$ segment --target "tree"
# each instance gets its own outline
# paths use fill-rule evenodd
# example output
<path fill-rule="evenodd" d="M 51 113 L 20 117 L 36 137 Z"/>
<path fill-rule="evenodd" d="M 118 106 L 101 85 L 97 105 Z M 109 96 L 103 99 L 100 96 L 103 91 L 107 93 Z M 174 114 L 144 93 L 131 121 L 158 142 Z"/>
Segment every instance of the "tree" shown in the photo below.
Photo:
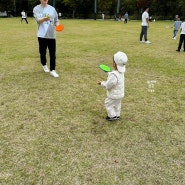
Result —
<path fill-rule="evenodd" d="M 33 7 L 34 7 L 38 4 L 38 0 L 28 0 L 29 2 L 29 9 L 33 9 Z"/>
<path fill-rule="evenodd" d="M 64 5 L 69 6 L 72 10 L 72 17 L 75 18 L 75 16 L 76 8 L 77 10 L 80 3 L 79 1 L 81 0 L 63 0 Z"/>
<path fill-rule="evenodd" d="M 180 6 L 183 7 L 184 1 L 182 0 L 154 0 L 153 12 L 155 12 L 155 14 L 159 17 L 163 19 L 173 19 L 176 14 L 180 15 L 182 11 L 180 7 Z M 180 2 L 181 2 L 183 1 L 183 2 L 181 5 Z"/>
<path fill-rule="evenodd" d="M 81 18 L 91 18 L 94 14 L 94 2 L 97 1 L 97 14 L 102 13 L 109 14 L 110 16 L 114 15 L 119 12 L 122 16 L 125 12 L 129 12 L 129 15 L 137 15 L 137 18 L 141 18 L 140 17 L 144 7 L 150 6 L 150 14 L 158 17 L 159 18 L 166 19 L 173 18 L 177 14 L 181 16 L 185 16 L 185 5 L 184 0 L 49 0 L 49 4 L 56 5 L 56 9 L 62 13 L 66 13 L 66 17 L 72 16 L 73 18 L 77 16 Z M 39 4 L 39 0 L 0 0 L 0 11 L 6 11 L 14 15 L 16 12 L 18 16 L 20 13 L 23 9 L 32 16 L 33 7 Z M 118 1 L 120 2 L 120 6 L 118 6 Z"/>
<path fill-rule="evenodd" d="M 180 0 L 178 4 L 178 8 L 177 6 L 178 10 L 178 12 L 182 15 L 180 16 L 183 16 L 185 19 L 185 4 L 184 0 Z M 181 12 L 182 13 L 180 13 L 180 12 Z"/>
<path fill-rule="evenodd" d="M 153 1 L 154 0 L 136 0 L 137 4 L 137 6 L 141 9 L 143 9 L 145 7 L 150 7 Z"/>
<path fill-rule="evenodd" d="M 116 12 L 116 0 L 98 0 L 98 10 L 101 12 L 112 14 L 115 14 Z"/>
<path fill-rule="evenodd" d="M 123 15 L 127 12 L 131 15 L 137 15 L 138 9 L 137 10 L 137 5 L 136 1 L 130 0 L 125 0 L 121 2 L 121 14 Z"/>
<path fill-rule="evenodd" d="M 10 10 L 14 10 L 15 6 L 14 8 L 14 1 L 12 0 L 1 0 L 0 3 L 0 11 L 4 11 L 8 12 Z"/>
<path fill-rule="evenodd" d="M 137 6 L 139 9 L 139 16 L 140 18 L 143 11 L 144 8 L 147 7 L 151 6 L 153 0 L 136 0 Z"/>

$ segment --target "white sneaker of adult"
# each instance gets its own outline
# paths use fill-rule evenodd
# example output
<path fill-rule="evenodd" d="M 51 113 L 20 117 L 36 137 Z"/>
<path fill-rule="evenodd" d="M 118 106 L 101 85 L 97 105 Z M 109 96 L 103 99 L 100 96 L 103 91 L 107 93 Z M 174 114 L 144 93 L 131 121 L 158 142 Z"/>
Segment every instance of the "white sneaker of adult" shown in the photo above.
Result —
<path fill-rule="evenodd" d="M 44 64 L 43 68 L 44 72 L 49 72 L 49 70 L 46 64 L 45 66 Z"/>
<path fill-rule="evenodd" d="M 55 70 L 52 70 L 50 73 L 51 76 L 55 77 L 59 77 L 59 76 L 56 72 Z"/>
<path fill-rule="evenodd" d="M 147 44 L 148 44 L 152 43 L 149 41 L 144 42 Z"/>

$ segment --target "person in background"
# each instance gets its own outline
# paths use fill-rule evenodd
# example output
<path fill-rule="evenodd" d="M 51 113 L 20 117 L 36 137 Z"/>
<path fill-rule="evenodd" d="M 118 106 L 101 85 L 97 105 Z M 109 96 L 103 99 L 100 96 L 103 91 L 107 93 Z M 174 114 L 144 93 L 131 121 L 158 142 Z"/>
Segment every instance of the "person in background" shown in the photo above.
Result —
<path fill-rule="evenodd" d="M 25 11 L 23 10 L 21 13 L 21 24 L 24 19 L 28 25 L 27 16 L 27 15 Z"/>
<path fill-rule="evenodd" d="M 174 23 L 173 28 L 174 26 L 173 34 L 173 38 L 171 39 L 176 39 L 176 36 L 179 29 L 181 25 L 182 21 L 181 22 L 180 17 L 178 17 L 176 21 Z"/>
<path fill-rule="evenodd" d="M 56 39 L 55 26 L 59 25 L 58 16 L 58 15 L 54 7 L 53 7 L 48 4 L 48 0 L 40 0 L 41 4 L 38 5 L 34 7 L 33 12 L 35 18 L 38 25 L 38 30 L 37 34 L 38 38 L 39 46 L 40 57 L 41 63 L 43 67 L 44 72 L 50 72 L 50 74 L 51 76 L 55 77 L 59 77 L 55 70 L 56 64 Z M 46 64 L 47 63 L 46 56 L 46 52 L 47 48 L 49 49 L 50 61 L 50 71 L 49 70 Z"/>
<path fill-rule="evenodd" d="M 106 120 L 111 121 L 117 120 L 120 118 L 121 108 L 121 102 L 124 96 L 124 74 L 126 70 L 126 68 L 125 66 L 128 60 L 128 58 L 126 54 L 120 51 L 113 55 L 113 66 L 114 70 L 112 72 L 108 72 L 108 76 L 106 81 L 98 81 L 97 84 L 99 85 L 106 90 L 107 90 L 107 97 L 105 100 L 105 106 L 107 113 L 107 115 Z"/>
<path fill-rule="evenodd" d="M 149 7 L 145 7 L 147 8 L 144 8 L 144 11 L 142 15 L 142 20 L 141 29 L 140 38 L 140 42 L 146 42 L 144 43 L 149 44 L 152 43 L 148 40 L 147 35 L 147 31 L 149 27 L 149 12 L 148 14 L 149 10 Z M 143 35 L 144 37 L 144 41 L 142 41 Z"/>
<path fill-rule="evenodd" d="M 185 51 L 185 18 L 184 21 L 181 25 L 180 28 L 180 36 L 178 48 L 178 49 L 175 51 L 180 52 L 182 45 L 183 43 L 184 53 Z"/>
<path fill-rule="evenodd" d="M 127 11 L 124 15 L 124 23 L 127 23 L 128 21 L 128 13 Z"/>
<path fill-rule="evenodd" d="M 102 14 L 102 21 L 104 21 L 104 16 L 105 16 L 103 12 Z"/>

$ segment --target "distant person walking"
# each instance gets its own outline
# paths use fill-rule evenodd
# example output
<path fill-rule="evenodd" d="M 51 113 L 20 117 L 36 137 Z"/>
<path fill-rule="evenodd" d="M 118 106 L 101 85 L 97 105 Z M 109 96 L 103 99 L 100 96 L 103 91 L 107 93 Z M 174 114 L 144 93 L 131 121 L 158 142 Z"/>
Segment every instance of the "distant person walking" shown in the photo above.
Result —
<path fill-rule="evenodd" d="M 127 11 L 124 15 L 124 23 L 127 23 L 128 21 L 128 13 Z"/>
<path fill-rule="evenodd" d="M 184 21 L 181 25 L 180 28 L 180 36 L 178 48 L 178 49 L 175 51 L 180 52 L 182 45 L 183 43 L 184 51 L 185 53 L 185 18 Z"/>
<path fill-rule="evenodd" d="M 174 26 L 173 34 L 173 38 L 171 39 L 176 39 L 176 36 L 179 29 L 181 25 L 182 21 L 181 22 L 180 17 L 178 17 L 174 23 L 173 27 Z"/>
<path fill-rule="evenodd" d="M 28 25 L 27 16 L 27 15 L 25 11 L 23 10 L 21 13 L 21 24 L 24 19 Z"/>
<path fill-rule="evenodd" d="M 143 14 L 142 15 L 142 20 L 141 29 L 140 38 L 140 42 L 146 42 L 144 43 L 149 44 L 152 43 L 148 40 L 147 35 L 147 31 L 149 27 L 149 13 L 148 13 L 149 11 L 149 7 L 146 7 L 144 10 Z M 144 41 L 142 41 L 143 37 L 144 35 Z"/>

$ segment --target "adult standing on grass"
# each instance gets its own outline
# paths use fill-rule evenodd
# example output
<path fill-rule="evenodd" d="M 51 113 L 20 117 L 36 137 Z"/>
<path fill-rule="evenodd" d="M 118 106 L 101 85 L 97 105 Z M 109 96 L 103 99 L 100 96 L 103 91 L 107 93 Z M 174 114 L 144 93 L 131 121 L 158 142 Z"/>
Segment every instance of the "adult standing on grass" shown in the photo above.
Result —
<path fill-rule="evenodd" d="M 183 48 L 184 46 L 184 53 L 185 51 L 185 18 L 184 21 L 181 25 L 180 28 L 180 36 L 178 48 L 178 49 L 175 51 L 180 52 L 183 42 L 184 44 Z"/>
<path fill-rule="evenodd" d="M 173 34 L 173 38 L 171 39 L 176 39 L 176 36 L 179 29 L 181 25 L 182 21 L 181 22 L 180 17 L 178 17 L 176 21 L 175 21 L 173 26 L 174 26 Z"/>
<path fill-rule="evenodd" d="M 146 42 L 144 43 L 149 44 L 152 43 L 148 40 L 147 35 L 147 31 L 149 27 L 149 12 L 148 14 L 149 10 L 149 7 L 145 7 L 147 8 L 144 8 L 144 11 L 142 15 L 142 20 L 141 29 L 140 38 L 140 42 Z M 143 37 L 144 35 L 144 41 L 142 41 Z"/>
<path fill-rule="evenodd" d="M 56 62 L 56 39 L 55 26 L 59 25 L 58 16 L 58 15 L 54 7 L 53 7 L 48 4 L 48 0 L 40 0 L 41 4 L 38 5 L 34 7 L 33 12 L 33 13 L 38 25 L 38 30 L 37 37 L 38 35 L 39 48 L 41 64 L 42 64 L 44 72 L 49 72 L 49 70 L 46 64 L 47 62 L 46 58 L 46 54 L 47 48 L 49 49 L 50 61 L 50 72 L 51 76 L 55 77 L 59 77 L 55 70 Z"/>
<path fill-rule="evenodd" d="M 27 24 L 28 24 L 26 12 L 23 10 L 21 13 L 21 24 L 23 20 L 25 20 Z"/>

